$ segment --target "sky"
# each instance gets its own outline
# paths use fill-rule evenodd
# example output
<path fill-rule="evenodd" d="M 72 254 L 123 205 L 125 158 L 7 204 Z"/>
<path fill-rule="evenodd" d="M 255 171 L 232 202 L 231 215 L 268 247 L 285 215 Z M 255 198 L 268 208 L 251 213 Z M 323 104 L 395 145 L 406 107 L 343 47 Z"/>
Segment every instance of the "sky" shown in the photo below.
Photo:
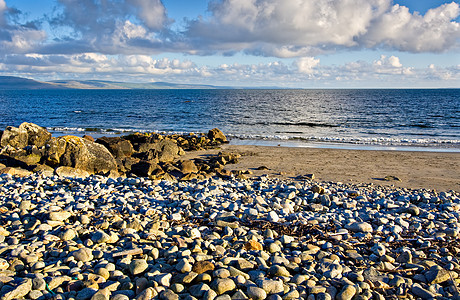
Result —
<path fill-rule="evenodd" d="M 332 88 L 460 88 L 460 0 L 449 1 L 425 0 L 167 0 L 0 0 L 0 75 L 25 77 L 42 81 L 61 80 L 103 80 L 133 82 L 165 82 L 244 87 Z"/>

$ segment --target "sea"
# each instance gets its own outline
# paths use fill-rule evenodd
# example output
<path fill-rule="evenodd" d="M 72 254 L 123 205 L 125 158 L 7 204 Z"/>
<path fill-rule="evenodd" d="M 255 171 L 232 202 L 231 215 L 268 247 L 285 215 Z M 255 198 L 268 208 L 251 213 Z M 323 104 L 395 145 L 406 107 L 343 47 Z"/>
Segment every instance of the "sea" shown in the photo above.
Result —
<path fill-rule="evenodd" d="M 460 89 L 266 89 L 189 89 L 169 89 L 161 90 L 0 90 L 0 129 L 10 126 L 18 126 L 23 122 L 32 122 L 47 128 L 55 136 L 68 134 L 81 136 L 87 134 L 97 137 L 124 135 L 134 132 L 157 132 L 176 133 L 205 132 L 216 127 L 224 132 L 232 144 L 298 147 L 416 151 L 460 152 Z"/>

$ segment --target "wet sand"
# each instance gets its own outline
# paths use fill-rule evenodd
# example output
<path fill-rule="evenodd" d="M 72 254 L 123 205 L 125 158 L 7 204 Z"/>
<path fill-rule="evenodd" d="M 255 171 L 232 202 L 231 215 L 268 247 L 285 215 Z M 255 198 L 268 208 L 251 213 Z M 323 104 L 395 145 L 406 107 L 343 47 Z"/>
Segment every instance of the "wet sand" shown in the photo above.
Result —
<path fill-rule="evenodd" d="M 292 179 L 300 175 L 314 174 L 316 181 L 329 181 L 349 183 L 371 183 L 378 185 L 402 187 L 416 189 L 434 189 L 438 191 L 460 190 L 460 153 L 428 152 L 393 151 L 355 150 L 308 148 L 299 148 L 243 145 L 231 145 L 227 144 L 218 149 L 188 153 L 185 158 L 190 158 L 203 156 L 221 151 L 229 151 L 241 154 L 238 164 L 227 165 L 225 169 L 234 170 L 251 170 L 255 176 L 266 174 L 273 177 L 290 178 Z M 388 176 L 393 176 L 402 180 L 383 180 Z M 256 170 L 263 165 L 269 170 Z"/>

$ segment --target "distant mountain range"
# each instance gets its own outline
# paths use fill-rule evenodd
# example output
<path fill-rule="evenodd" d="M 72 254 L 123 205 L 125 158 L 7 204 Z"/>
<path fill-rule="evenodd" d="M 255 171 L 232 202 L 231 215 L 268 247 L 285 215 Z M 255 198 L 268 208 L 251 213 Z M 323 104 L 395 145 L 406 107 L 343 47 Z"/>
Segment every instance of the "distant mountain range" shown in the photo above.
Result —
<path fill-rule="evenodd" d="M 48 83 L 36 81 L 34 80 L 24 78 L 8 76 L 0 76 L 0 90 L 10 90 L 23 89 L 27 90 L 46 89 L 58 89 L 59 87 Z"/>
<path fill-rule="evenodd" d="M 180 84 L 164 82 L 138 83 L 119 82 L 95 80 L 60 80 L 47 82 L 43 82 L 25 78 L 9 76 L 0 76 L 0 90 L 27 90 L 50 89 L 232 89 L 232 87 L 192 84 Z"/>

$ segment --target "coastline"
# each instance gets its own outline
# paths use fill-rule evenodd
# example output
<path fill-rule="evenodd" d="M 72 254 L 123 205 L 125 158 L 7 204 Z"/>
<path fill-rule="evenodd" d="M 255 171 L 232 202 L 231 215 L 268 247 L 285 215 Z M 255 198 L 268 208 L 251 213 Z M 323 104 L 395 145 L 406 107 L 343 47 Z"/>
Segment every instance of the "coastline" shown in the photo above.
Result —
<path fill-rule="evenodd" d="M 230 170 L 250 170 L 254 176 L 266 175 L 283 179 L 294 179 L 298 176 L 314 173 L 316 181 L 327 181 L 360 184 L 366 184 L 371 183 L 375 185 L 391 186 L 414 189 L 425 189 L 441 191 L 460 190 L 460 153 L 456 152 L 404 151 L 378 150 L 357 150 L 322 148 L 286 147 L 251 145 L 240 145 L 226 144 L 217 149 L 190 152 L 180 159 L 197 158 L 222 151 L 240 153 L 241 157 L 238 163 L 226 166 Z M 387 176 L 394 176 L 402 180 L 383 180 Z M 266 166 L 268 170 L 256 170 L 262 166 Z"/>
<path fill-rule="evenodd" d="M 47 162 L 55 157 L 62 158 L 62 166 L 54 168 L 44 165 L 35 173 L 19 168 L 5 167 L 6 173 L 0 175 L 0 273 L 3 277 L 0 292 L 1 299 L 121 299 L 307 299 L 350 299 L 356 297 L 385 299 L 396 295 L 429 298 L 457 299 L 460 277 L 458 256 L 460 227 L 458 223 L 460 200 L 458 191 L 459 153 L 355 150 L 293 147 L 295 148 L 226 144 L 226 136 L 216 127 L 206 135 L 166 137 L 139 134 L 121 139 L 100 139 L 98 144 L 93 137 L 68 136 L 51 139 L 51 134 L 37 125 L 23 122 L 16 130 L 26 132 L 28 147 L 4 146 L 5 152 L 25 160 L 26 149 L 46 150 L 40 160 Z M 2 135 L 2 141 L 13 142 L 15 129 L 9 126 Z M 65 157 L 72 157 L 79 167 L 69 167 Z"/>

